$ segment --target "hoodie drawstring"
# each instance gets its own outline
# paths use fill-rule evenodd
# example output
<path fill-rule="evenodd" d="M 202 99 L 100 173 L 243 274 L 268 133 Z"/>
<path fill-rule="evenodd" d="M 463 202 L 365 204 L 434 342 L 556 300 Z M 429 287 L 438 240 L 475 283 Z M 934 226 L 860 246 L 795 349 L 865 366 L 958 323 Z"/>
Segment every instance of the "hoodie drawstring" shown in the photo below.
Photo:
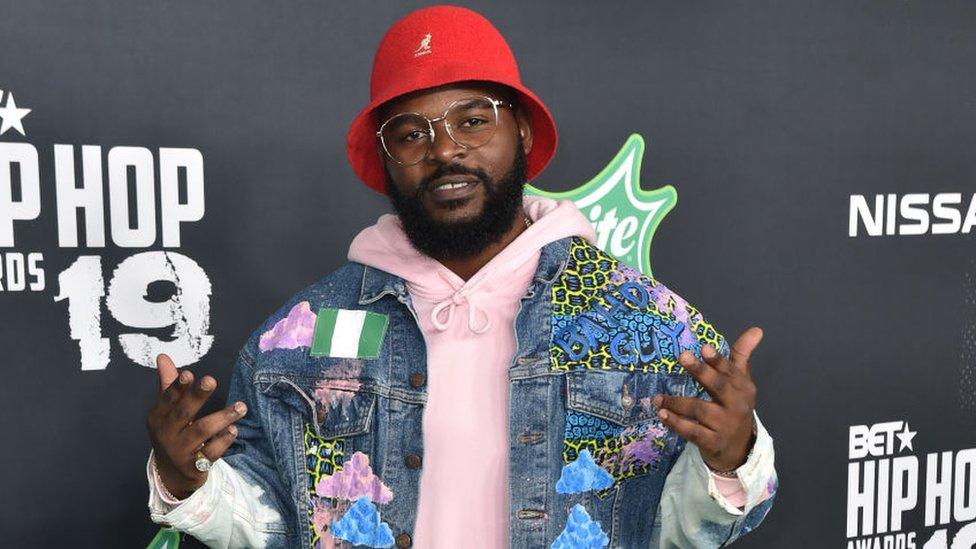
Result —
<path fill-rule="evenodd" d="M 487 332 L 490 328 L 492 324 L 492 320 L 489 314 L 475 305 L 471 300 L 464 297 L 459 292 L 454 294 L 450 298 L 440 302 L 432 309 L 430 317 L 432 325 L 439 331 L 443 331 L 447 329 L 452 322 L 456 307 L 467 301 L 469 311 L 468 318 L 468 326 L 471 331 L 477 334 L 481 334 Z M 479 312 L 483 315 L 484 320 L 481 326 L 476 326 L 476 317 Z M 439 317 L 443 311 L 447 311 L 446 319 L 442 320 Z"/>
<path fill-rule="evenodd" d="M 489 279 L 491 273 L 484 273 L 489 276 L 483 276 L 475 282 L 466 286 L 455 292 L 449 297 L 439 302 L 432 308 L 430 316 L 432 325 L 439 331 L 444 331 L 451 325 L 456 307 L 466 302 L 468 306 L 468 326 L 471 331 L 477 334 L 486 333 L 492 326 L 492 318 L 487 312 L 479 308 L 467 295 L 477 290 L 483 282 Z M 480 312 L 484 319 L 480 327 L 476 325 L 477 315 Z M 441 320 L 441 315 L 443 311 L 447 312 L 446 318 Z M 443 279 L 444 274 L 440 273 Z"/>

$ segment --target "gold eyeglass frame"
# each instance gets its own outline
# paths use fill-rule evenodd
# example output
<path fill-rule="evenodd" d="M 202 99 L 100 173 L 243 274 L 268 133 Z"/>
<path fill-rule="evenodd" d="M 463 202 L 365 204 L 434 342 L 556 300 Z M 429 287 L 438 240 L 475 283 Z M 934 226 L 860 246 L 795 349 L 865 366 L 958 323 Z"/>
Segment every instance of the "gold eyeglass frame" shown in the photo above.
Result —
<path fill-rule="evenodd" d="M 442 116 L 432 119 L 418 112 L 409 112 L 397 113 L 386 120 L 380 127 L 376 134 L 380 141 L 385 154 L 392 160 L 400 165 L 409 166 L 416 165 L 428 157 L 436 139 L 436 134 L 434 128 L 434 123 L 444 120 L 447 134 L 454 143 L 466 149 L 474 149 L 486 145 L 494 136 L 499 123 L 498 106 L 504 106 L 514 110 L 514 105 L 510 102 L 500 100 L 484 95 L 472 95 L 460 98 L 452 102 L 445 110 Z M 486 99 L 492 104 L 495 121 L 495 127 L 491 136 L 482 144 L 473 147 L 460 143 L 453 135 L 447 115 L 454 106 L 460 102 L 473 99 Z M 412 114 L 420 117 L 428 122 L 430 139 L 428 143 L 427 152 L 416 161 L 411 163 L 402 162 L 395 158 L 388 149 L 383 136 L 383 130 L 388 123 L 398 117 Z"/>

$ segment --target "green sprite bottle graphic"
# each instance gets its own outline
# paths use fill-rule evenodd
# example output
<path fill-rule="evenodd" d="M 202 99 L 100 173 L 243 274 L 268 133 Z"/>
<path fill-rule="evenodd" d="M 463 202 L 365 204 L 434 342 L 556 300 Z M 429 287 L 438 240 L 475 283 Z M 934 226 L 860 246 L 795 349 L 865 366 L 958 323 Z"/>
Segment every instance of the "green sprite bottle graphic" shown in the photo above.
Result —
<path fill-rule="evenodd" d="M 169 528 L 161 528 L 148 545 L 146 549 L 178 549 L 180 542 L 180 535 L 177 530 Z"/>
<path fill-rule="evenodd" d="M 567 199 L 574 202 L 595 227 L 598 247 L 620 260 L 637 268 L 647 276 L 652 276 L 650 261 L 651 241 L 658 225 L 677 202 L 677 192 L 670 184 L 648 192 L 640 187 L 640 169 L 645 147 L 643 138 L 638 134 L 631 134 L 617 154 L 601 172 L 580 187 L 566 192 L 546 192 L 527 184 L 525 194 L 556 199 Z"/>

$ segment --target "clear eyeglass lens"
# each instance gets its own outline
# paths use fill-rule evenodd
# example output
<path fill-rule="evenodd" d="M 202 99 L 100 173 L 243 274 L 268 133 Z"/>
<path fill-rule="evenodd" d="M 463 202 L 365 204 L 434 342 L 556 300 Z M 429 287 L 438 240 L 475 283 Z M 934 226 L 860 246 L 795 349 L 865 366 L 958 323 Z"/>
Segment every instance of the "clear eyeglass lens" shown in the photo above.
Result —
<path fill-rule="evenodd" d="M 496 126 L 495 109 L 492 103 L 486 98 L 473 98 L 460 101 L 454 104 L 446 114 L 450 132 L 459 144 L 470 147 L 477 147 L 486 143 L 494 131 Z"/>
<path fill-rule="evenodd" d="M 465 98 L 453 104 L 446 114 L 447 129 L 451 138 L 460 145 L 470 148 L 482 146 L 490 140 L 497 126 L 496 110 L 489 98 Z M 432 143 L 428 119 L 416 114 L 404 113 L 389 120 L 383 128 L 382 136 L 385 147 L 392 157 L 401 163 L 408 164 L 417 163 L 426 156 Z"/>
<path fill-rule="evenodd" d="M 430 129 L 427 118 L 414 114 L 400 114 L 388 121 L 383 128 L 382 137 L 384 145 L 391 156 L 399 162 L 408 163 L 416 163 L 426 155 L 430 142 Z"/>

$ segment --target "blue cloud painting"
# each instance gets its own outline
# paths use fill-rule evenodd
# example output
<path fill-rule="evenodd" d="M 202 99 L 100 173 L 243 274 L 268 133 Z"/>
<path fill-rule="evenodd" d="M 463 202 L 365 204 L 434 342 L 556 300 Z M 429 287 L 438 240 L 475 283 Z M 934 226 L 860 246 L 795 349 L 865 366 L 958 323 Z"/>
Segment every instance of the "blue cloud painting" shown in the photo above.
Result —
<path fill-rule="evenodd" d="M 336 538 L 348 541 L 355 545 L 364 545 L 376 548 L 393 547 L 394 541 L 390 526 L 380 520 L 379 512 L 368 496 L 360 496 L 342 517 L 341 519 L 332 523 L 330 530 L 332 535 Z"/>
<path fill-rule="evenodd" d="M 584 449 L 578 453 L 577 460 L 563 466 L 560 477 L 556 484 L 556 492 L 564 494 L 584 492 L 590 490 L 598 490 L 608 488 L 613 485 L 614 479 L 610 473 L 595 463 L 588 449 Z"/>
<path fill-rule="evenodd" d="M 576 504 L 571 510 L 566 526 L 559 536 L 552 543 L 549 549 L 599 549 L 605 547 L 609 542 L 608 536 L 602 529 L 599 523 L 593 520 L 582 505 Z"/>

